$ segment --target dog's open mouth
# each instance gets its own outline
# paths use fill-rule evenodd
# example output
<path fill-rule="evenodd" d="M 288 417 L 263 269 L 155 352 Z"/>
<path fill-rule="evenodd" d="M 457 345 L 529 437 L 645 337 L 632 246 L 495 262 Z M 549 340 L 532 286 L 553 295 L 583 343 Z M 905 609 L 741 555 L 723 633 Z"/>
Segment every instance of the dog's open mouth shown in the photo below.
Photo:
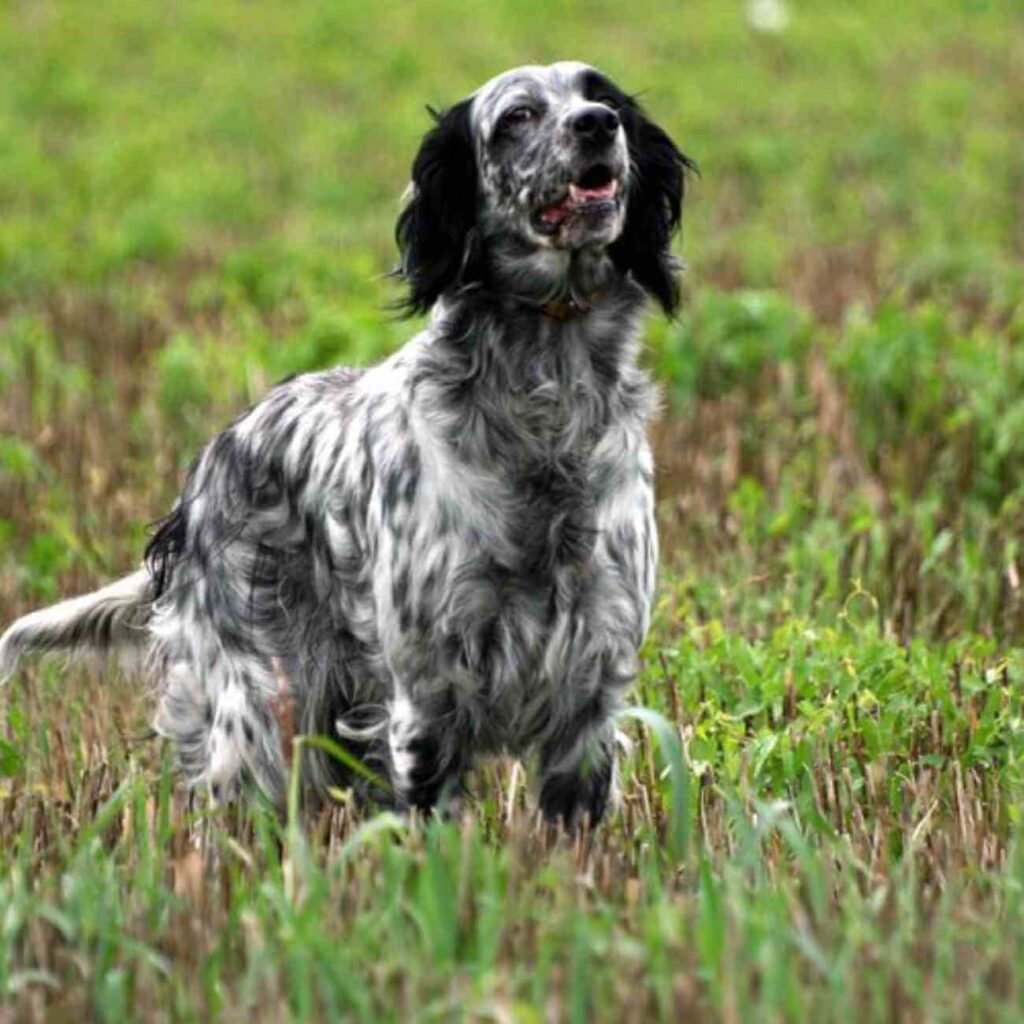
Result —
<path fill-rule="evenodd" d="M 580 213 L 598 213 L 613 208 L 620 184 L 607 165 L 597 164 L 582 174 L 577 181 L 570 183 L 564 196 L 559 200 L 540 209 L 536 217 L 539 228 L 553 233 L 565 222 Z"/>

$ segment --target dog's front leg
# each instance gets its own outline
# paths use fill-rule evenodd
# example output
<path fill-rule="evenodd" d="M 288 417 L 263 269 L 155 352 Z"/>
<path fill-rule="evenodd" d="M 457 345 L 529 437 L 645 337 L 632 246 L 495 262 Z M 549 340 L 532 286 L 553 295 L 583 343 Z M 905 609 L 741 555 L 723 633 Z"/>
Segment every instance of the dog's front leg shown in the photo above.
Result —
<path fill-rule="evenodd" d="M 611 721 L 594 722 L 592 709 L 588 709 L 542 746 L 540 759 L 541 781 L 539 802 L 542 813 L 549 822 L 569 829 L 597 825 L 603 816 L 612 793 L 615 769 L 614 754 L 615 731 Z"/>
<path fill-rule="evenodd" d="M 391 779 L 400 807 L 428 811 L 457 794 L 470 761 L 470 739 L 468 731 L 462 723 L 450 691 L 429 694 L 417 693 L 417 687 L 399 686 L 390 707 L 390 718 L 388 735 Z"/>

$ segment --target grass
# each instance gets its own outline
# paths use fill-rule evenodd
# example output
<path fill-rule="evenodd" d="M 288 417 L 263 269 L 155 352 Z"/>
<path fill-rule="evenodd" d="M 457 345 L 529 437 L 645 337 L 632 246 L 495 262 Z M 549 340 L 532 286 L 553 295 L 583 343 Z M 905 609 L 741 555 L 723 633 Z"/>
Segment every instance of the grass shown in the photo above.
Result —
<path fill-rule="evenodd" d="M 644 93 L 645 104 L 702 165 L 686 212 L 687 304 L 676 323 L 650 322 L 648 358 L 665 391 L 665 415 L 655 427 L 663 552 L 660 600 L 626 730 L 621 806 L 595 837 L 553 839 L 538 828 L 525 767 L 504 760 L 479 767 L 463 816 L 446 823 L 361 814 L 344 798 L 307 828 L 257 808 L 212 820 L 173 785 L 166 752 L 146 736 L 153 695 L 111 673 L 30 667 L 0 694 L 0 1020 L 290 1019 L 1016 1021 L 1024 1014 L 1024 582 L 1024 18 L 1009 0 L 793 5 L 783 33 L 755 32 L 741 3 L 540 4 L 510 0 L 468 13 L 462 5 L 101 4 L 5 5 L 0 22 L 0 620 L 122 572 L 137 561 L 149 523 L 168 508 L 197 444 L 276 379 L 292 371 L 379 358 L 414 329 L 387 317 L 394 214 L 429 103 L 446 104 L 509 64 L 579 55 Z"/>

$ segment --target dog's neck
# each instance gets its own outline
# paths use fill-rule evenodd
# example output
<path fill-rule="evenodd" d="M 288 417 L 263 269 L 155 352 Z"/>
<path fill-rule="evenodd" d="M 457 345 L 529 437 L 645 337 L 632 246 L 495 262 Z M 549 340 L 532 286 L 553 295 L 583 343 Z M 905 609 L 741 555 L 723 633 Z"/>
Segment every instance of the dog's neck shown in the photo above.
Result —
<path fill-rule="evenodd" d="M 603 293 L 613 289 L 621 275 L 612 262 L 604 246 L 568 250 L 532 245 L 515 236 L 500 235 L 485 241 L 483 256 L 485 288 L 497 294 L 516 300 L 525 307 L 534 307 L 557 320 L 569 320 L 584 314 L 599 305 Z"/>
<path fill-rule="evenodd" d="M 599 289 L 588 290 L 585 298 L 573 296 L 571 287 L 562 290 L 556 300 L 537 290 L 523 295 L 506 288 L 474 287 L 448 297 L 435 307 L 429 345 L 424 346 L 416 373 L 417 383 L 429 392 L 433 421 L 442 426 L 449 443 L 468 459 L 485 464 L 526 465 L 537 461 L 550 462 L 587 452 L 609 423 L 633 416 L 647 418 L 650 394 L 643 374 L 637 369 L 637 334 L 645 297 L 638 284 L 602 259 Z M 554 303 L 576 303 L 565 317 Z M 520 284 L 531 279 L 519 274 Z"/>

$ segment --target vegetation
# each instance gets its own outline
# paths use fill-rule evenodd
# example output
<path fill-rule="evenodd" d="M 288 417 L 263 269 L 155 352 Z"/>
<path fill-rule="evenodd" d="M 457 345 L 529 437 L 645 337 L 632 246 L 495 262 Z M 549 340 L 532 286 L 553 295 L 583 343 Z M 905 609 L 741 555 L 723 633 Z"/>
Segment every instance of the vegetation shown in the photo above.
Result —
<path fill-rule="evenodd" d="M 687 199 L 687 308 L 675 323 L 650 321 L 649 360 L 665 389 L 665 415 L 656 427 L 663 558 L 661 598 L 626 730 L 621 807 L 594 837 L 550 838 L 538 825 L 524 767 L 503 761 L 481 766 L 461 818 L 412 823 L 356 811 L 345 797 L 307 829 L 259 808 L 211 819 L 174 786 L 167 752 L 146 734 L 153 695 L 115 674 L 32 666 L 0 693 L 0 1020 L 421 1020 L 1016 1021 L 1024 1015 L 1024 19 L 1014 0 L 793 3 L 782 31 L 758 30 L 752 4 L 507 0 L 470 10 L 452 0 L 398 7 L 329 3 L 15 3 L 0 9 L 0 621 L 129 569 L 202 439 L 287 372 L 379 358 L 415 329 L 389 316 L 392 220 L 426 115 L 508 65 L 573 56 L 598 64 L 633 89 L 703 168 Z"/>

